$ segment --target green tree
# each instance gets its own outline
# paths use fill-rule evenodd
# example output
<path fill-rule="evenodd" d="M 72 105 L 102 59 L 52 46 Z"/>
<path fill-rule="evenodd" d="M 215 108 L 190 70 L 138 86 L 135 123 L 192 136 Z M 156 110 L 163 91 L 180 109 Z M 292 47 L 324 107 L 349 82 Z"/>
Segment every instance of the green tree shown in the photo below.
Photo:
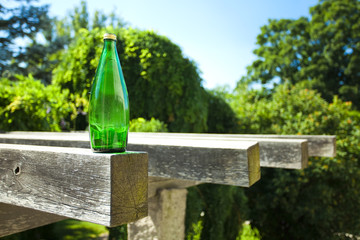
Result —
<path fill-rule="evenodd" d="M 248 74 L 247 78 L 252 81 L 259 81 L 266 83 L 274 80 L 278 80 L 282 83 L 286 82 L 295 83 L 302 81 L 307 81 L 312 88 L 317 89 L 329 103 L 335 95 L 339 95 L 342 100 L 354 102 L 356 107 L 360 107 L 360 51 L 360 2 L 357 0 L 320 0 L 318 5 L 310 8 L 311 19 L 303 17 L 296 20 L 285 19 L 277 20 L 269 20 L 269 23 L 261 28 L 261 34 L 258 35 L 257 40 L 258 48 L 253 52 L 259 57 L 248 68 Z"/>
<path fill-rule="evenodd" d="M 49 29 L 50 18 L 48 16 L 48 5 L 36 6 L 31 5 L 32 0 L 20 0 L 12 7 L 7 7 L 5 2 L 0 3 L 0 31 L 1 35 L 0 40 L 0 71 L 3 75 L 6 70 L 12 72 L 21 69 L 18 65 L 11 64 L 12 59 L 17 57 L 25 51 L 21 47 L 17 47 L 14 42 L 17 39 L 21 38 L 25 41 L 33 42 L 36 38 L 36 34 L 44 30 L 45 31 Z"/>
<path fill-rule="evenodd" d="M 77 34 L 78 33 L 80 29 L 85 28 L 83 29 L 88 29 L 89 27 L 89 14 L 88 14 L 86 1 L 82 0 L 80 4 L 81 4 L 80 9 L 79 7 L 75 7 L 74 12 L 70 15 L 72 20 L 72 26 L 75 34 Z"/>
<path fill-rule="evenodd" d="M 235 239 L 239 235 L 242 225 L 248 214 L 247 203 L 247 199 L 240 187 L 230 186 L 215 184 L 204 184 L 192 187 L 188 189 L 185 226 L 187 239 L 210 239 L 218 240 Z"/>
<path fill-rule="evenodd" d="M 358 216 L 360 200 L 359 194 L 360 170 L 359 162 L 360 156 L 360 112 L 352 110 L 352 102 L 342 102 L 336 96 L 330 104 L 320 97 L 319 93 L 305 88 L 306 84 L 302 83 L 295 86 L 287 84 L 278 86 L 272 96 L 260 98 L 256 102 L 250 93 L 233 99 L 237 101 L 231 103 L 240 120 L 248 124 L 254 121 L 255 125 L 251 130 L 252 133 L 262 133 L 265 129 L 268 133 L 281 134 L 325 134 L 337 136 L 337 156 L 333 158 L 310 158 L 309 167 L 302 171 L 275 169 L 262 169 L 262 176 L 259 182 L 245 191 L 249 201 L 250 217 L 254 225 L 259 229 L 263 239 L 340 239 L 339 234 L 349 233 L 356 234 L 360 233 L 360 222 Z M 246 102 L 252 102 L 253 112 L 248 113 Z"/>
<path fill-rule="evenodd" d="M 117 48 L 129 94 L 131 119 L 141 117 L 147 119 L 156 118 L 168 125 L 169 131 L 192 132 L 206 132 L 207 110 L 206 92 L 201 85 L 202 80 L 194 63 L 183 56 L 180 48 L 165 37 L 150 31 L 142 31 L 135 29 L 100 29 L 96 28 L 90 31 L 83 29 L 79 30 L 79 36 L 69 48 L 62 61 L 54 71 L 53 83 L 64 89 L 69 89 L 71 93 L 78 94 L 89 92 L 92 80 L 95 73 L 102 47 L 102 35 L 107 31 L 114 32 L 117 36 Z"/>
<path fill-rule="evenodd" d="M 236 133 L 238 130 L 238 120 L 234 112 L 224 98 L 216 91 L 207 91 L 208 112 L 207 121 L 207 133 Z"/>
<path fill-rule="evenodd" d="M 52 71 L 58 63 L 61 56 L 62 51 L 68 46 L 71 40 L 70 33 L 70 27 L 66 24 L 64 20 L 58 20 L 55 18 L 49 21 L 48 25 L 48 29 L 42 31 L 41 33 L 44 38 L 40 42 L 36 37 L 25 47 L 24 51 L 17 55 L 13 60 L 12 64 L 14 71 L 23 75 L 27 75 L 29 74 L 33 75 L 36 79 L 40 79 L 43 83 L 47 84 L 51 84 L 52 75 Z"/>
<path fill-rule="evenodd" d="M 289 84 L 283 84 L 276 87 L 271 95 L 267 89 L 253 90 L 249 89 L 243 81 L 232 94 L 224 93 L 218 96 L 226 96 L 240 123 L 239 128 L 241 133 L 298 134 L 320 134 L 337 135 L 337 156 L 333 158 L 326 158 L 314 157 L 309 159 L 309 167 L 303 170 L 289 170 L 265 168 L 262 172 L 261 180 L 249 189 L 238 188 L 234 190 L 224 186 L 213 186 L 203 185 L 189 190 L 186 225 L 187 236 L 191 239 L 199 229 L 198 224 L 201 223 L 201 236 L 208 240 L 214 235 L 218 239 L 234 239 L 239 230 L 244 219 L 250 219 L 253 226 L 259 230 L 263 239 L 343 239 L 346 234 L 358 235 L 360 231 L 360 222 L 357 215 L 360 209 L 360 161 L 360 112 L 352 109 L 352 102 L 342 102 L 335 96 L 331 104 L 324 100 L 316 91 L 307 89 L 303 82 L 293 86 Z M 202 210 L 205 214 L 199 217 Z M 195 201 L 201 198 L 200 202 Z"/>
<path fill-rule="evenodd" d="M 94 14 L 94 17 L 92 25 L 93 30 L 95 28 L 105 28 L 106 26 L 106 22 L 107 18 L 106 15 L 101 12 L 97 10 L 96 10 Z"/>
<path fill-rule="evenodd" d="M 0 8 L 0 16 L 2 21 L 0 23 L 0 31 L 8 37 L 0 38 L 1 55 L 0 58 L 0 71 L 3 70 L 3 75 L 9 78 L 14 74 L 31 75 L 40 80 L 46 84 L 50 84 L 52 79 L 52 72 L 62 58 L 70 43 L 78 36 L 78 32 L 82 29 L 101 28 L 105 28 L 106 24 L 118 27 L 123 27 L 127 24 L 113 12 L 108 16 L 96 10 L 94 16 L 91 26 L 89 25 L 90 20 L 86 2 L 82 1 L 79 6 L 62 19 L 52 18 L 48 17 L 48 5 L 37 7 L 31 5 L 32 0 L 13 8 L 5 8 L 1 3 Z M 28 42 L 27 46 L 17 49 L 13 43 L 15 38 L 22 38 Z"/>

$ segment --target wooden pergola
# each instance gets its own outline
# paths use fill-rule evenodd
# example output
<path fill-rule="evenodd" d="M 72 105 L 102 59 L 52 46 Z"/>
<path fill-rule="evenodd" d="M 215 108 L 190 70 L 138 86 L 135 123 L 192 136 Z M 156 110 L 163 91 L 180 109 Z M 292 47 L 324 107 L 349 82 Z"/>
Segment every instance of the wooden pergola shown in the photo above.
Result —
<path fill-rule="evenodd" d="M 128 152 L 120 154 L 107 154 L 91 153 L 89 141 L 89 134 L 84 132 L 53 133 L 45 132 L 10 132 L 0 134 L 0 237 L 37 227 L 69 218 L 87 221 L 111 227 L 128 223 L 129 239 L 184 239 L 184 227 L 187 187 L 203 183 L 213 183 L 249 187 L 260 179 L 260 167 L 267 167 L 293 169 L 301 169 L 306 168 L 309 156 L 334 157 L 336 153 L 335 146 L 335 136 L 273 135 L 207 134 L 161 133 L 129 133 Z"/>

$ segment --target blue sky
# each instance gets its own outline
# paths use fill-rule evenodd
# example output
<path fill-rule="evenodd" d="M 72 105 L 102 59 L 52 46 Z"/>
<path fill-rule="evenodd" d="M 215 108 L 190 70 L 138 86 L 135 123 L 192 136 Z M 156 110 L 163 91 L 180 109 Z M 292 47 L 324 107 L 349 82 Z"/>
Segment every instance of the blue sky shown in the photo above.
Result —
<path fill-rule="evenodd" d="M 209 89 L 227 84 L 232 90 L 240 78 L 246 74 L 246 68 L 256 57 L 251 53 L 256 47 L 256 37 L 260 32 L 260 27 L 266 24 L 270 18 L 275 19 L 287 18 L 296 19 L 302 16 L 309 16 L 309 7 L 316 5 L 318 0 L 238 0 L 184 0 L 180 1 L 158 0 L 149 1 L 139 0 L 126 1 L 122 0 L 87 0 L 88 10 L 91 16 L 96 9 L 108 14 L 115 9 L 115 13 L 121 16 L 130 26 L 142 29 L 151 29 L 162 35 L 166 36 L 181 47 L 185 56 L 195 61 L 202 73 L 203 86 Z M 50 15 L 62 17 L 75 7 L 80 5 L 80 0 L 39 0 L 40 4 L 50 3 Z"/>

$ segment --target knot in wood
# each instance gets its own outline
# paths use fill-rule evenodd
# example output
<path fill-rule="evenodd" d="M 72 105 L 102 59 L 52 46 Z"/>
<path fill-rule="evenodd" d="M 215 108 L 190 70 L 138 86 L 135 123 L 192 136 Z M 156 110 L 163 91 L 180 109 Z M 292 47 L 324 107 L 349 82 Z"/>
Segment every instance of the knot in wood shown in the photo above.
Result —
<path fill-rule="evenodd" d="M 19 175 L 20 173 L 20 168 L 18 165 L 13 171 L 15 175 Z"/>

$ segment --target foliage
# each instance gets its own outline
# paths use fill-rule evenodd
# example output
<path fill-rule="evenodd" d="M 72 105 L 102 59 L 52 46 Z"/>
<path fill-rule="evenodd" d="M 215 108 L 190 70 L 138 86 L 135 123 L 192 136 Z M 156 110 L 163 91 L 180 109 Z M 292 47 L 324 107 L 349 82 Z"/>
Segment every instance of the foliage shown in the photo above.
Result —
<path fill-rule="evenodd" d="M 87 9 L 87 5 L 85 1 L 83 0 L 82 0 L 80 4 L 81 6 L 81 11 L 79 7 L 75 7 L 74 12 L 70 15 L 71 17 L 73 29 L 76 35 L 82 28 L 87 29 L 89 28 L 89 18 Z"/>
<path fill-rule="evenodd" d="M 84 222 L 76 220 L 66 220 L 34 229 L 4 237 L 0 238 L 0 239 L 5 240 L 32 240 L 36 239 L 53 240 L 79 240 L 98 239 L 102 236 L 107 236 L 108 232 L 107 228 L 104 226 L 88 222 Z"/>
<path fill-rule="evenodd" d="M 198 187 L 194 186 L 189 188 L 188 189 L 186 208 L 185 227 L 186 240 L 190 240 L 201 239 L 201 234 L 203 227 L 203 218 L 205 214 L 204 210 L 205 206 L 204 198 L 203 197 Z"/>
<path fill-rule="evenodd" d="M 53 235 L 50 237 L 55 240 L 57 239 L 62 240 L 80 240 L 95 239 L 99 237 L 99 236 L 103 234 L 107 235 L 107 228 L 104 226 L 88 222 L 84 222 L 76 220 L 66 220 L 58 223 L 54 224 L 53 229 Z"/>
<path fill-rule="evenodd" d="M 131 29 L 124 33 L 123 45 L 119 48 L 120 56 L 124 56 L 123 64 L 124 75 L 128 85 L 130 102 L 132 101 L 134 106 L 132 111 L 134 117 L 142 117 L 147 118 L 154 117 L 166 123 L 170 131 L 185 132 L 202 132 L 206 130 L 206 97 L 203 89 L 201 86 L 201 79 L 194 63 L 183 56 L 180 48 L 165 37 L 157 34 L 151 31 L 142 31 Z"/>
<path fill-rule="evenodd" d="M 200 220 L 196 223 L 192 223 L 191 227 L 192 231 L 186 236 L 186 240 L 200 240 L 201 238 L 201 233 L 203 229 L 203 224 L 202 220 Z"/>
<path fill-rule="evenodd" d="M 60 56 L 71 40 L 70 32 L 70 28 L 64 21 L 55 19 L 48 19 L 47 28 L 38 33 L 37 37 L 33 38 L 29 44 L 25 47 L 23 51 L 13 58 L 11 63 L 8 67 L 8 75 L 12 75 L 14 73 L 20 73 L 24 75 L 32 74 L 35 78 L 39 79 L 46 84 L 50 84 L 52 77 L 52 71 L 58 63 Z"/>
<path fill-rule="evenodd" d="M 64 22 L 53 19 L 48 16 L 48 5 L 40 6 L 35 6 L 31 5 L 32 0 L 20 5 L 16 4 L 16 7 L 4 10 L 3 21 L 1 21 L 0 31 L 9 36 L 0 40 L 0 44 L 2 51 L 0 62 L 0 69 L 2 76 L 12 79 L 12 75 L 20 74 L 25 75 L 32 74 L 35 78 L 39 79 L 44 83 L 50 83 L 51 79 L 51 72 L 58 61 L 55 56 L 70 42 L 70 32 L 68 26 L 64 27 Z M 28 44 L 24 47 L 16 47 L 14 41 L 20 39 Z M 17 1 L 21 3 L 26 1 Z"/>
<path fill-rule="evenodd" d="M 82 28 L 75 42 L 71 44 L 63 60 L 54 71 L 53 83 L 64 89 L 69 89 L 71 93 L 88 92 L 100 57 L 102 46 L 102 35 L 107 31 L 117 34 L 117 47 L 129 95 L 131 119 L 141 117 L 148 119 L 154 117 L 167 124 L 170 131 L 187 132 L 202 132 L 206 130 L 207 110 L 206 94 L 201 85 L 201 79 L 193 62 L 183 56 L 179 47 L 174 44 L 168 39 L 151 31 L 142 31 L 134 29 L 114 29 L 110 28 L 104 29 L 94 29 L 90 31 Z"/>
<path fill-rule="evenodd" d="M 246 197 L 239 187 L 210 184 L 202 184 L 188 189 L 186 215 L 186 223 L 185 223 L 187 239 L 197 239 L 200 234 L 200 239 L 215 239 L 219 240 L 226 239 L 235 239 L 239 232 L 242 224 L 247 214 L 246 201 Z"/>
<path fill-rule="evenodd" d="M 35 130 L 42 131 L 58 131 L 67 126 L 64 126 L 64 118 L 72 112 L 72 106 L 67 101 L 70 92 L 66 90 L 62 91 L 56 86 L 49 86 L 45 87 L 40 81 L 36 80 L 30 75 L 26 77 L 18 75 L 16 77 L 17 81 L 11 81 L 5 78 L 0 79 L 0 129 L 6 131 L 37 131 Z"/>
<path fill-rule="evenodd" d="M 0 72 L 4 73 L 3 72 L 8 69 L 9 62 L 13 59 L 12 58 L 22 53 L 22 49 L 17 47 L 14 42 L 16 39 L 20 38 L 34 40 L 37 33 L 43 30 L 48 29 L 49 19 L 47 15 L 48 11 L 48 5 L 39 6 L 35 6 L 31 5 L 32 0 L 20 0 L 11 7 L 7 7 L 4 2 L 0 3 L 0 31 L 1 35 L 0 40 L 0 47 L 1 51 L 0 58 Z"/>
<path fill-rule="evenodd" d="M 305 80 L 313 88 L 318 90 L 329 103 L 334 95 L 339 95 L 340 98 L 347 101 L 352 101 L 356 107 L 360 107 L 360 86 L 359 82 L 360 62 L 360 2 L 357 0 L 321 0 L 318 5 L 310 8 L 310 12 L 311 16 L 310 20 L 304 17 L 294 20 L 285 19 L 275 20 L 269 20 L 269 23 L 261 28 L 261 34 L 258 35 L 257 40 L 258 48 L 253 52 L 259 57 L 248 69 L 248 74 L 247 78 L 252 81 L 260 81 L 264 83 L 274 80 L 278 80 L 282 83 L 286 82 L 295 83 Z"/>
<path fill-rule="evenodd" d="M 102 42 L 95 40 L 101 39 L 105 30 L 101 31 L 97 29 L 91 36 L 89 31 L 85 29 L 80 29 L 78 38 L 70 44 L 69 48 L 63 57 L 62 61 L 59 64 L 54 70 L 53 75 L 53 84 L 60 86 L 63 89 L 68 89 L 71 93 L 80 94 L 84 92 L 90 92 L 92 78 L 95 74 L 96 69 L 101 53 Z"/>
<path fill-rule="evenodd" d="M 31 74 L 36 78 L 47 84 L 51 83 L 53 69 L 58 65 L 59 61 L 63 56 L 72 41 L 77 38 L 79 31 L 84 28 L 86 29 L 103 28 L 108 25 L 119 28 L 123 27 L 127 24 L 113 12 L 106 15 L 99 11 L 95 11 L 92 24 L 90 24 L 90 20 L 86 2 L 81 0 L 80 7 L 75 7 L 75 9 L 62 19 L 52 18 L 48 17 L 48 5 L 40 6 L 31 6 L 32 0 L 12 8 L 6 8 L 0 3 L 0 14 L 1 19 L 0 28 L 0 32 L 8 36 L 0 39 L 1 54 L 0 59 L 0 70 L 3 76 L 10 78 L 14 74 L 19 74 L 26 75 Z M 22 38 L 28 43 L 26 47 L 16 48 L 13 41 L 18 38 Z M 19 2 L 26 2 L 20 0 Z"/>
<path fill-rule="evenodd" d="M 250 216 L 254 224 L 260 231 L 264 239 L 336 239 L 336 233 L 349 233 L 358 234 L 360 230 L 360 222 L 357 215 L 360 204 L 359 192 L 360 172 L 359 164 L 360 154 L 360 113 L 351 109 L 351 102 L 342 102 L 335 96 L 332 104 L 327 103 L 316 91 L 305 89 L 302 83 L 292 87 L 289 83 L 277 87 L 271 98 L 265 97 L 253 103 L 256 110 L 252 114 L 252 119 L 243 119 L 250 125 L 250 121 L 261 122 L 262 118 L 266 119 L 265 130 L 270 133 L 281 134 L 328 134 L 337 136 L 337 158 L 311 158 L 307 169 L 300 171 L 293 171 L 278 169 L 262 169 L 262 177 L 259 183 L 246 190 L 246 194 L 249 200 Z M 240 120 L 249 115 L 241 102 L 231 103 L 239 115 Z M 256 126 L 251 130 L 255 133 L 261 133 L 264 129 Z M 253 99 L 252 95 L 247 95 L 249 100 Z"/>
<path fill-rule="evenodd" d="M 128 239 L 127 230 L 127 224 L 123 224 L 123 225 L 116 227 L 108 228 L 109 232 L 108 240 L 126 240 Z"/>
<path fill-rule="evenodd" d="M 201 235 L 202 239 L 209 239 L 213 236 L 218 239 L 235 239 L 239 231 L 243 219 L 251 219 L 254 227 L 260 230 L 263 239 L 338 239 L 345 234 L 359 235 L 360 229 L 360 222 L 357 216 L 360 207 L 360 170 L 359 166 L 360 152 L 360 113 L 352 109 L 352 102 L 343 102 L 335 96 L 332 103 L 325 101 L 316 91 L 307 89 L 305 83 L 300 83 L 294 86 L 287 84 L 277 86 L 272 93 L 265 89 L 255 90 L 249 88 L 243 81 L 232 94 L 224 92 L 218 96 L 225 96 L 239 119 L 242 133 L 303 134 L 325 134 L 337 136 L 337 158 L 310 158 L 308 168 L 302 171 L 275 169 L 262 169 L 262 175 L 261 180 L 249 189 L 238 188 L 234 190 L 224 186 L 202 185 L 189 190 L 186 226 L 187 236 L 194 236 L 194 226 L 201 220 L 203 227 Z M 203 210 L 205 214 L 203 218 L 199 215 Z M 202 199 L 198 203 L 195 199 Z M 234 203 L 239 205 L 234 208 Z"/>
<path fill-rule="evenodd" d="M 130 121 L 130 127 L 129 131 L 132 132 L 168 132 L 166 124 L 160 121 L 155 119 L 156 118 L 151 118 L 151 120 L 147 120 L 143 118 L 138 118 Z"/>
<path fill-rule="evenodd" d="M 210 92 L 212 91 L 207 91 L 208 112 L 207 121 L 207 133 L 234 133 L 238 131 L 238 120 L 234 112 L 222 96 L 219 96 L 216 91 Z"/>
<path fill-rule="evenodd" d="M 68 100 L 73 109 L 72 115 L 66 117 L 67 129 L 84 130 L 87 125 L 87 100 L 90 87 L 99 59 L 102 47 L 101 39 L 104 32 L 114 32 L 118 37 L 117 46 L 128 87 L 130 99 L 131 118 L 142 117 L 146 119 L 156 118 L 167 124 L 170 131 L 183 132 L 235 132 L 237 124 L 235 115 L 223 100 L 211 93 L 207 93 L 202 87 L 200 78 L 195 63 L 183 56 L 180 48 L 174 44 L 170 40 L 151 31 L 142 31 L 134 29 L 120 29 L 127 24 L 113 12 L 108 16 L 96 10 L 91 25 L 86 3 L 82 1 L 68 16 L 62 19 L 50 19 L 47 15 L 47 8 L 44 8 L 43 17 L 47 19 L 47 26 L 39 29 L 37 33 L 43 36 L 43 40 L 39 41 L 37 37 L 32 37 L 30 43 L 23 51 L 12 58 L 12 63 L 5 66 L 10 70 L 4 73 L 10 79 L 17 79 L 13 75 L 14 71 L 25 75 L 30 73 L 36 78 L 47 84 L 52 83 L 70 91 Z"/>
<path fill-rule="evenodd" d="M 236 89 L 234 90 L 233 94 L 227 94 L 226 96 L 229 104 L 235 113 L 238 119 L 238 128 L 240 133 L 249 133 L 247 134 L 255 133 L 268 134 L 273 132 L 271 128 L 271 119 L 270 114 L 271 110 L 266 103 L 271 96 L 268 90 L 264 88 L 260 90 L 249 89 L 248 83 L 244 82 L 239 82 Z"/>
<path fill-rule="evenodd" d="M 110 25 L 112 28 L 117 28 L 117 29 L 125 27 L 127 23 L 117 15 L 115 14 L 115 10 L 109 14 L 105 14 L 101 11 L 95 10 L 93 19 L 91 25 L 86 1 L 82 0 L 80 3 L 80 6 L 75 7 L 73 13 L 72 11 L 69 15 L 71 22 L 66 23 L 72 27 L 70 27 L 72 35 L 76 38 L 78 34 L 81 29 L 85 29 L 89 30 L 97 28 L 105 28 Z M 64 19 L 65 21 L 68 19 Z"/>
<path fill-rule="evenodd" d="M 244 223 L 242 226 L 242 231 L 239 232 L 239 236 L 235 239 L 238 240 L 260 240 L 261 238 L 260 234 L 257 228 L 252 228 L 250 224 Z"/>

